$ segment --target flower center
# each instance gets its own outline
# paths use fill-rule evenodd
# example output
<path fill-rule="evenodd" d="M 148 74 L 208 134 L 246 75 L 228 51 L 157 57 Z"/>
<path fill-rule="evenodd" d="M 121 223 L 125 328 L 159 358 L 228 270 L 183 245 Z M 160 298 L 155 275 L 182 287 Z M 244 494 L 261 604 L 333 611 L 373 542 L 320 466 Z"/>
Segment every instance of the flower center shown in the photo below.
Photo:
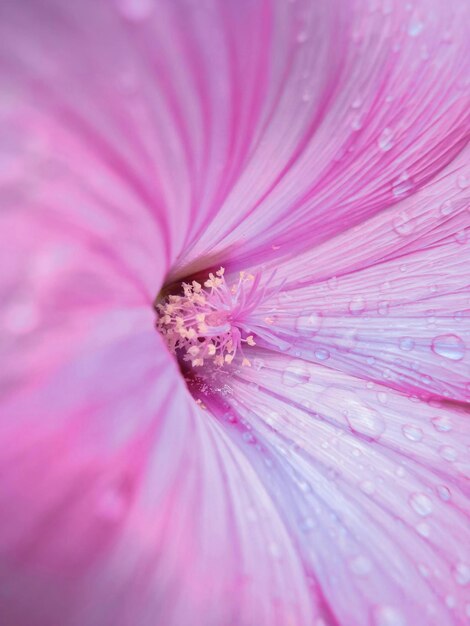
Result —
<path fill-rule="evenodd" d="M 230 286 L 226 283 L 223 266 L 215 274 L 211 273 L 203 285 L 195 280 L 190 283 L 182 283 L 183 295 L 170 295 L 156 306 L 158 314 L 157 328 L 164 337 L 171 352 L 182 356 L 183 360 L 191 363 L 192 367 L 198 367 L 209 361 L 220 367 L 233 361 L 237 356 L 241 356 L 243 366 L 251 366 L 250 360 L 243 353 L 243 345 L 254 346 L 255 342 L 246 325 L 246 317 L 257 304 L 256 292 L 260 277 L 240 271 L 238 279 Z"/>

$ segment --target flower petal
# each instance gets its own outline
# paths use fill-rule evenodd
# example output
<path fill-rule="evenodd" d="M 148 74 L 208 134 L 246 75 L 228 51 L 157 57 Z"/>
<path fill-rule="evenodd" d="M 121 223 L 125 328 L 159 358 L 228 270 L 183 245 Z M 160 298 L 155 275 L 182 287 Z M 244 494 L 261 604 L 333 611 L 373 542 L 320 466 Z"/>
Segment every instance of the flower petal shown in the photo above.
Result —
<path fill-rule="evenodd" d="M 190 259 L 222 251 L 240 266 L 264 262 L 270 257 L 295 254 L 349 229 L 419 190 L 456 157 L 468 141 L 469 124 L 468 61 L 468 8 L 458 0 L 445 4 L 431 0 L 412 3 L 373 2 L 367 14 L 365 3 L 341 2 L 326 3 L 296 2 L 289 16 L 282 2 L 272 2 L 274 26 L 272 40 L 276 50 L 268 55 L 289 70 L 270 74 L 269 83 L 278 88 L 278 100 L 267 97 L 265 106 L 271 108 L 269 119 L 250 155 L 250 159 L 216 217 L 190 254 Z M 278 27 L 286 22 L 292 29 Z"/>
<path fill-rule="evenodd" d="M 251 437 L 253 456 L 271 455 L 270 467 L 256 466 L 270 487 L 271 494 L 286 520 L 291 534 L 299 543 L 311 576 L 322 589 L 337 623 L 353 626 L 390 624 L 444 626 L 465 623 L 468 597 L 470 544 L 467 451 L 470 438 L 467 415 L 460 409 L 446 404 L 427 404 L 377 385 L 304 361 L 255 349 L 255 367 L 241 369 L 231 378 L 231 393 L 226 395 L 227 413 L 234 412 Z"/>
<path fill-rule="evenodd" d="M 307 359 L 424 397 L 436 396 L 461 401 L 470 399 L 469 377 L 470 359 L 470 313 L 468 299 L 470 254 L 468 224 L 469 197 L 455 183 L 465 170 L 462 163 L 457 172 L 450 173 L 398 207 L 373 219 L 316 249 L 276 267 L 276 275 L 270 287 L 277 293 L 258 310 L 252 321 L 262 329 L 267 327 L 265 319 L 270 319 L 269 331 L 273 337 L 284 339 L 283 349 Z"/>
<path fill-rule="evenodd" d="M 0 508 L 9 512 L 0 519 L 1 587 L 1 621 L 20 626 L 80 625 L 151 626 L 157 622 L 177 626 L 193 624 L 195 614 L 207 625 L 255 623 L 280 626 L 312 623 L 313 599 L 305 581 L 301 559 L 263 485 L 240 450 L 228 439 L 209 412 L 201 410 L 192 400 L 173 363 L 148 332 L 130 331 L 128 315 L 120 325 L 110 315 L 102 320 L 102 343 L 85 346 L 74 360 L 5 402 L 1 414 L 9 419 L 0 428 Z"/>
<path fill-rule="evenodd" d="M 4 105 L 14 111 L 7 171 L 13 178 L 22 170 L 28 152 L 24 135 L 35 144 L 36 162 L 65 169 L 79 185 L 69 197 L 67 188 L 55 194 L 43 189 L 47 203 L 83 202 L 83 195 L 104 196 L 126 214 L 129 210 L 153 231 L 157 223 L 165 236 L 162 242 L 167 263 L 179 258 L 172 277 L 207 267 L 222 254 L 240 265 L 292 251 L 306 249 L 374 215 L 425 184 L 458 154 L 468 138 L 468 102 L 465 79 L 468 60 L 467 6 L 458 0 L 446 3 L 424 0 L 414 4 L 374 5 L 366 15 L 363 3 L 264 0 L 210 1 L 202 7 L 182 0 L 153 3 L 149 0 L 118 0 L 114 2 L 8 1 L 2 2 L 0 61 L 3 79 Z"/>

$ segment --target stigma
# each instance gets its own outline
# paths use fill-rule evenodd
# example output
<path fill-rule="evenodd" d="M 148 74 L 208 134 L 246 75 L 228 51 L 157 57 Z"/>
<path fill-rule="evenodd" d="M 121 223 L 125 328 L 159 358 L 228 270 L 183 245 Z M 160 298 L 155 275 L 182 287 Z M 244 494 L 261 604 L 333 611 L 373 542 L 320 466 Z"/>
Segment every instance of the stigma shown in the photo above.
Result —
<path fill-rule="evenodd" d="M 257 303 L 256 292 L 260 277 L 240 271 L 237 279 L 229 286 L 225 279 L 225 271 L 222 267 L 214 273 L 210 273 L 207 279 L 202 284 L 194 280 L 190 283 L 182 282 L 182 295 L 170 295 L 155 307 L 158 313 L 157 328 L 165 340 L 171 352 L 181 357 L 193 367 L 201 367 L 208 361 L 219 367 L 232 363 L 235 359 L 240 360 L 242 366 L 252 366 L 243 349 L 255 345 L 254 335 L 249 332 L 245 318 Z"/>

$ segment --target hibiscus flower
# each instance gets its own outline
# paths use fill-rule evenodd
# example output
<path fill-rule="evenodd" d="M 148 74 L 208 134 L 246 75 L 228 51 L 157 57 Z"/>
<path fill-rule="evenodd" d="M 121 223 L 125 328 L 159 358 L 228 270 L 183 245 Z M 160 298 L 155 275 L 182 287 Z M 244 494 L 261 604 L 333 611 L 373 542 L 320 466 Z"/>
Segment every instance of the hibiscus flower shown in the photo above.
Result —
<path fill-rule="evenodd" d="M 2 367 L 0 394 L 0 624 L 8 626 L 464 626 L 470 618 L 469 424 L 470 294 L 469 4 L 460 0 L 0 0 L 0 198 L 0 316 Z"/>

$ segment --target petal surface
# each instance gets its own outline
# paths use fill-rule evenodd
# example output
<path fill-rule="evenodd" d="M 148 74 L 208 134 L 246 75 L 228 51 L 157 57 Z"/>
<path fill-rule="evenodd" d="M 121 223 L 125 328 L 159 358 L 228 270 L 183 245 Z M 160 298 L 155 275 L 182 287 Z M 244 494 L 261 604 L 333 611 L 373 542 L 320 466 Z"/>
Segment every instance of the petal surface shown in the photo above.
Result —
<path fill-rule="evenodd" d="M 14 178 L 28 151 L 21 133 L 35 139 L 36 160 L 66 165 L 80 185 L 68 201 L 82 202 L 84 193 L 101 196 L 110 184 L 117 190 L 112 203 L 142 215 L 142 223 L 154 221 L 161 226 L 166 263 L 173 263 L 172 278 L 209 266 L 217 256 L 242 266 L 315 245 L 361 222 L 421 188 L 459 153 L 468 139 L 468 5 L 459 1 L 422 0 L 414 5 L 375 3 L 366 9 L 363 2 L 285 2 L 270 0 L 194 3 L 179 1 L 124 0 L 74 3 L 55 0 L 2 2 L 2 45 L 1 62 L 6 106 L 14 105 L 16 122 L 10 124 L 8 175 Z M 62 203 L 60 191 L 51 198 Z"/>
<path fill-rule="evenodd" d="M 415 196 L 306 254 L 271 266 L 277 272 L 268 287 L 274 293 L 253 316 L 252 332 L 258 326 L 264 341 L 275 347 L 314 362 L 426 398 L 433 396 L 463 402 L 470 400 L 470 300 L 470 257 L 469 216 L 470 200 L 467 189 L 461 184 L 468 171 L 468 152 L 465 152 L 449 169 Z M 269 265 L 265 276 L 270 276 Z"/>
<path fill-rule="evenodd" d="M 369 625 L 398 624 L 405 626 L 464 625 L 468 611 L 469 551 L 468 446 L 469 442 L 468 415 L 460 408 L 444 403 L 424 403 L 376 384 L 338 373 L 319 365 L 257 349 L 253 368 L 243 368 L 234 373 L 231 392 L 226 395 L 223 408 L 226 422 L 231 424 L 234 438 L 239 437 L 252 452 L 253 463 L 267 484 L 290 529 L 291 536 L 299 542 L 313 586 L 319 586 L 331 611 L 327 624 Z M 260 451 L 271 458 L 270 465 L 262 464 Z"/>

